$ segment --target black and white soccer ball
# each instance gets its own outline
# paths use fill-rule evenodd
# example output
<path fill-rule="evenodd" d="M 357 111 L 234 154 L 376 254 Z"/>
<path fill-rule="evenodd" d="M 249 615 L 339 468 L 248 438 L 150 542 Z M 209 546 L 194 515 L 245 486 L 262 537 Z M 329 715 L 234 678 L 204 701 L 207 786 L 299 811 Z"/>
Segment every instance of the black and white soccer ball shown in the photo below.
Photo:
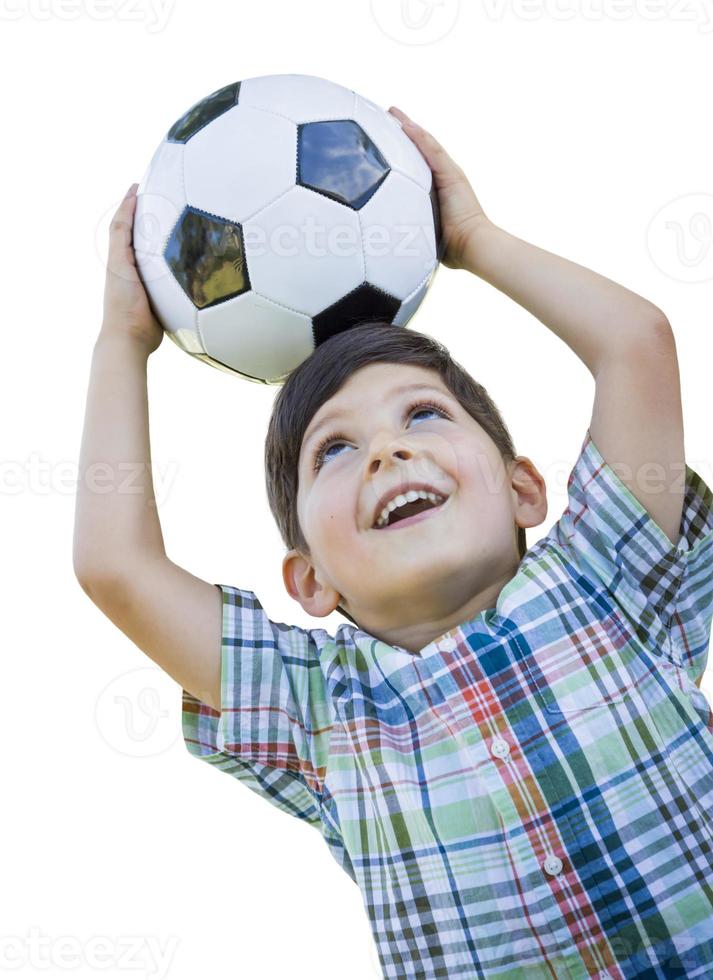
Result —
<path fill-rule="evenodd" d="M 368 320 L 385 320 L 397 327 L 406 325 L 425 297 L 442 255 L 441 231 L 434 177 L 424 157 L 391 114 L 349 89 L 315 76 L 287 74 L 252 78 L 227 85 L 194 105 L 173 125 L 157 149 L 138 189 L 133 242 L 139 271 L 155 314 L 167 334 L 185 351 L 211 365 L 253 381 L 278 384 L 321 343 L 334 334 Z"/>

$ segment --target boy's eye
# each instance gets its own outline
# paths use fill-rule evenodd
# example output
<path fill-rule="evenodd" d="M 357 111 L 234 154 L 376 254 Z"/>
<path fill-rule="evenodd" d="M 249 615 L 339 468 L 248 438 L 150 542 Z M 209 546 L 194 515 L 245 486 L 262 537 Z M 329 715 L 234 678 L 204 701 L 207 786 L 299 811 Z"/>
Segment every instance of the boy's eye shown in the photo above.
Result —
<path fill-rule="evenodd" d="M 439 412 L 440 410 L 430 407 L 426 407 L 428 408 L 422 408 L 414 412 L 414 416 L 422 413 L 423 412 Z"/>
<path fill-rule="evenodd" d="M 346 445 L 346 443 L 338 441 L 344 437 L 339 433 L 334 433 L 326 437 L 316 449 L 314 457 L 314 470 L 318 471 L 324 462 L 333 457 L 328 455 L 331 450 L 338 446 Z M 450 415 L 442 407 L 428 403 L 418 403 L 409 407 L 405 414 L 405 418 L 410 416 L 414 417 L 425 412 L 437 413 L 450 418 Z"/>

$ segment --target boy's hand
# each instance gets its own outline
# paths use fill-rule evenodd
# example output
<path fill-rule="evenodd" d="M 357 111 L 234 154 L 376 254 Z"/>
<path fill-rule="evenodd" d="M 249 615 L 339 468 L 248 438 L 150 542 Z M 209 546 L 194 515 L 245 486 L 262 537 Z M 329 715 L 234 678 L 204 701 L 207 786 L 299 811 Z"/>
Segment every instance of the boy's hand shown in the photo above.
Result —
<path fill-rule="evenodd" d="M 133 223 L 136 205 L 136 191 L 139 184 L 132 184 L 114 215 L 110 227 L 110 236 L 104 299 L 104 316 L 101 332 L 104 337 L 108 334 L 128 336 L 138 342 L 148 355 L 157 349 L 163 339 L 163 329 L 152 313 L 144 287 L 138 274 L 132 242 Z"/>
<path fill-rule="evenodd" d="M 478 225 L 488 220 L 464 172 L 430 133 L 416 124 L 400 110 L 392 106 L 388 111 L 402 123 L 403 130 L 415 144 L 431 168 L 438 197 L 442 229 L 444 252 L 441 261 L 446 267 L 456 269 L 465 268 L 464 257 L 469 238 Z"/>

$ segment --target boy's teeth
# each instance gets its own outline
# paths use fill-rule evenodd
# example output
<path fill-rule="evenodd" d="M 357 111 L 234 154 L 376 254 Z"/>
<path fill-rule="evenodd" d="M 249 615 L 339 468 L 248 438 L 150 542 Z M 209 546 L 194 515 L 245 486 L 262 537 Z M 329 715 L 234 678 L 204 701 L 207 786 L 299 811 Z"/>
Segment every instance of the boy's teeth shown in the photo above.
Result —
<path fill-rule="evenodd" d="M 394 510 L 406 504 L 420 498 L 429 500 L 435 505 L 442 503 L 446 498 L 441 497 L 433 493 L 420 490 L 410 490 L 405 494 L 399 494 L 386 504 L 379 516 L 377 520 L 376 527 L 381 528 L 388 522 L 389 514 Z"/>

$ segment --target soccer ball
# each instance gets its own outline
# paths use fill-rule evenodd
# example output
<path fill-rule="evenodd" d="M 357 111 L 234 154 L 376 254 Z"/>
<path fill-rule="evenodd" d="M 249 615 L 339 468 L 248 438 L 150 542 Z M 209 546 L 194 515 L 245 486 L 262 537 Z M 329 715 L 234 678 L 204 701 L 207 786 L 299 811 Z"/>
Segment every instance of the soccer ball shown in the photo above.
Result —
<path fill-rule="evenodd" d="M 370 319 L 404 326 L 417 310 L 431 284 L 443 250 L 437 195 L 428 163 L 391 114 L 351 90 L 318 77 L 288 74 L 252 78 L 225 86 L 194 105 L 167 131 L 138 187 L 133 237 L 137 266 L 156 317 L 173 341 L 188 353 L 217 368 L 256 382 L 279 384 L 328 337 Z"/>

